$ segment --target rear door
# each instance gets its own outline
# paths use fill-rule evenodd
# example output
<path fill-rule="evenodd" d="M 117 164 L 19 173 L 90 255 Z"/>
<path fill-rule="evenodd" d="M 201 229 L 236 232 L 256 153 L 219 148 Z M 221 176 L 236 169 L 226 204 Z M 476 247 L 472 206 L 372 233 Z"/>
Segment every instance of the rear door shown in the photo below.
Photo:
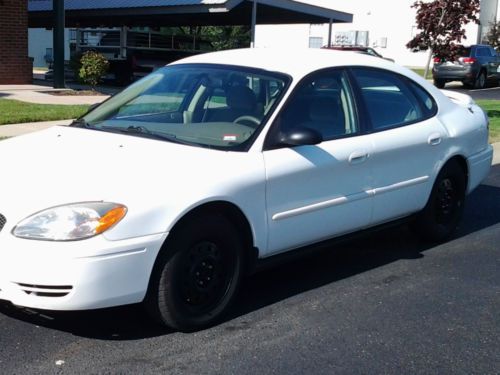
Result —
<path fill-rule="evenodd" d="M 438 163 L 443 158 L 446 133 L 444 128 L 435 116 L 437 111 L 436 104 L 430 95 L 421 87 L 407 78 L 385 70 L 366 68 L 353 68 L 353 74 L 357 83 L 357 92 L 364 106 L 363 110 L 368 114 L 371 126 L 370 137 L 373 144 L 373 150 L 370 160 L 373 176 L 373 223 L 376 224 L 406 216 L 424 207 L 431 190 Z"/>

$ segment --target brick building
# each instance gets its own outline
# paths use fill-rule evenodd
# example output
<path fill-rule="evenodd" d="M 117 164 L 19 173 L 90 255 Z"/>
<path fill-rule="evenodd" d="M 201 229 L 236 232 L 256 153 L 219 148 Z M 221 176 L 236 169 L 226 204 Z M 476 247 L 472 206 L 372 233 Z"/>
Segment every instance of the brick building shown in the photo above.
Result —
<path fill-rule="evenodd" d="M 0 84 L 24 84 L 31 83 L 32 79 L 32 65 L 28 55 L 28 23 L 27 0 L 0 0 Z"/>

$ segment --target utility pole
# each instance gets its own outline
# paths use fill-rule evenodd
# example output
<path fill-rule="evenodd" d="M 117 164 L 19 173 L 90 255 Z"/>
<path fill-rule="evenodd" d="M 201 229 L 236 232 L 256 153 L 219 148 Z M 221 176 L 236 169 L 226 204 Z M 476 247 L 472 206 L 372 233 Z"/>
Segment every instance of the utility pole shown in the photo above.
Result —
<path fill-rule="evenodd" d="M 54 61 L 53 88 L 65 88 L 65 83 L 64 71 L 65 69 L 65 44 L 64 46 L 65 38 L 65 15 L 64 0 L 53 0 L 54 27 L 53 30 L 53 45 Z"/>

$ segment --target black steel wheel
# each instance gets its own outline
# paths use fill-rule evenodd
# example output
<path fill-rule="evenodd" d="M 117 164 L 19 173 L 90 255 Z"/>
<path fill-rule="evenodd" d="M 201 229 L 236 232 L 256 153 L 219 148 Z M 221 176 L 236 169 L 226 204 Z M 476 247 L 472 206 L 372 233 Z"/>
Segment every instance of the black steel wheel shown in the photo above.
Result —
<path fill-rule="evenodd" d="M 243 268 L 243 246 L 235 226 L 225 217 L 218 215 L 203 215 L 195 218 L 175 230 L 170 240 L 160 254 L 154 269 L 150 284 L 146 305 L 149 311 L 158 321 L 172 328 L 183 331 L 191 331 L 201 329 L 216 323 L 227 310 L 237 291 Z"/>
<path fill-rule="evenodd" d="M 452 161 L 445 165 L 437 177 L 427 204 L 417 217 L 412 226 L 415 231 L 424 239 L 434 242 L 440 242 L 445 240 L 450 237 L 457 228 L 463 214 L 466 186 L 466 176 L 463 170 L 456 161 Z"/>

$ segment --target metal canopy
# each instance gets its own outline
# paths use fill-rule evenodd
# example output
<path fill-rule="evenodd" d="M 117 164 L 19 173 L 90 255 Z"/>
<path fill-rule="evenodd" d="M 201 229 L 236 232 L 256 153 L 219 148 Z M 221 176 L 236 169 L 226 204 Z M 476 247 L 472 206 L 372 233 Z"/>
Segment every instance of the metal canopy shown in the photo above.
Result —
<path fill-rule="evenodd" d="M 66 27 L 113 27 L 125 25 L 130 26 L 194 26 L 217 25 L 249 25 L 251 20 L 253 0 L 82 0 L 65 0 L 66 18 Z M 352 22 L 352 14 L 347 13 L 290 0 L 256 0 L 258 7 L 256 23 L 261 24 L 319 23 L 340 22 Z M 48 28 L 53 26 L 52 5 L 52 0 L 29 0 L 29 27 L 44 27 Z"/>

